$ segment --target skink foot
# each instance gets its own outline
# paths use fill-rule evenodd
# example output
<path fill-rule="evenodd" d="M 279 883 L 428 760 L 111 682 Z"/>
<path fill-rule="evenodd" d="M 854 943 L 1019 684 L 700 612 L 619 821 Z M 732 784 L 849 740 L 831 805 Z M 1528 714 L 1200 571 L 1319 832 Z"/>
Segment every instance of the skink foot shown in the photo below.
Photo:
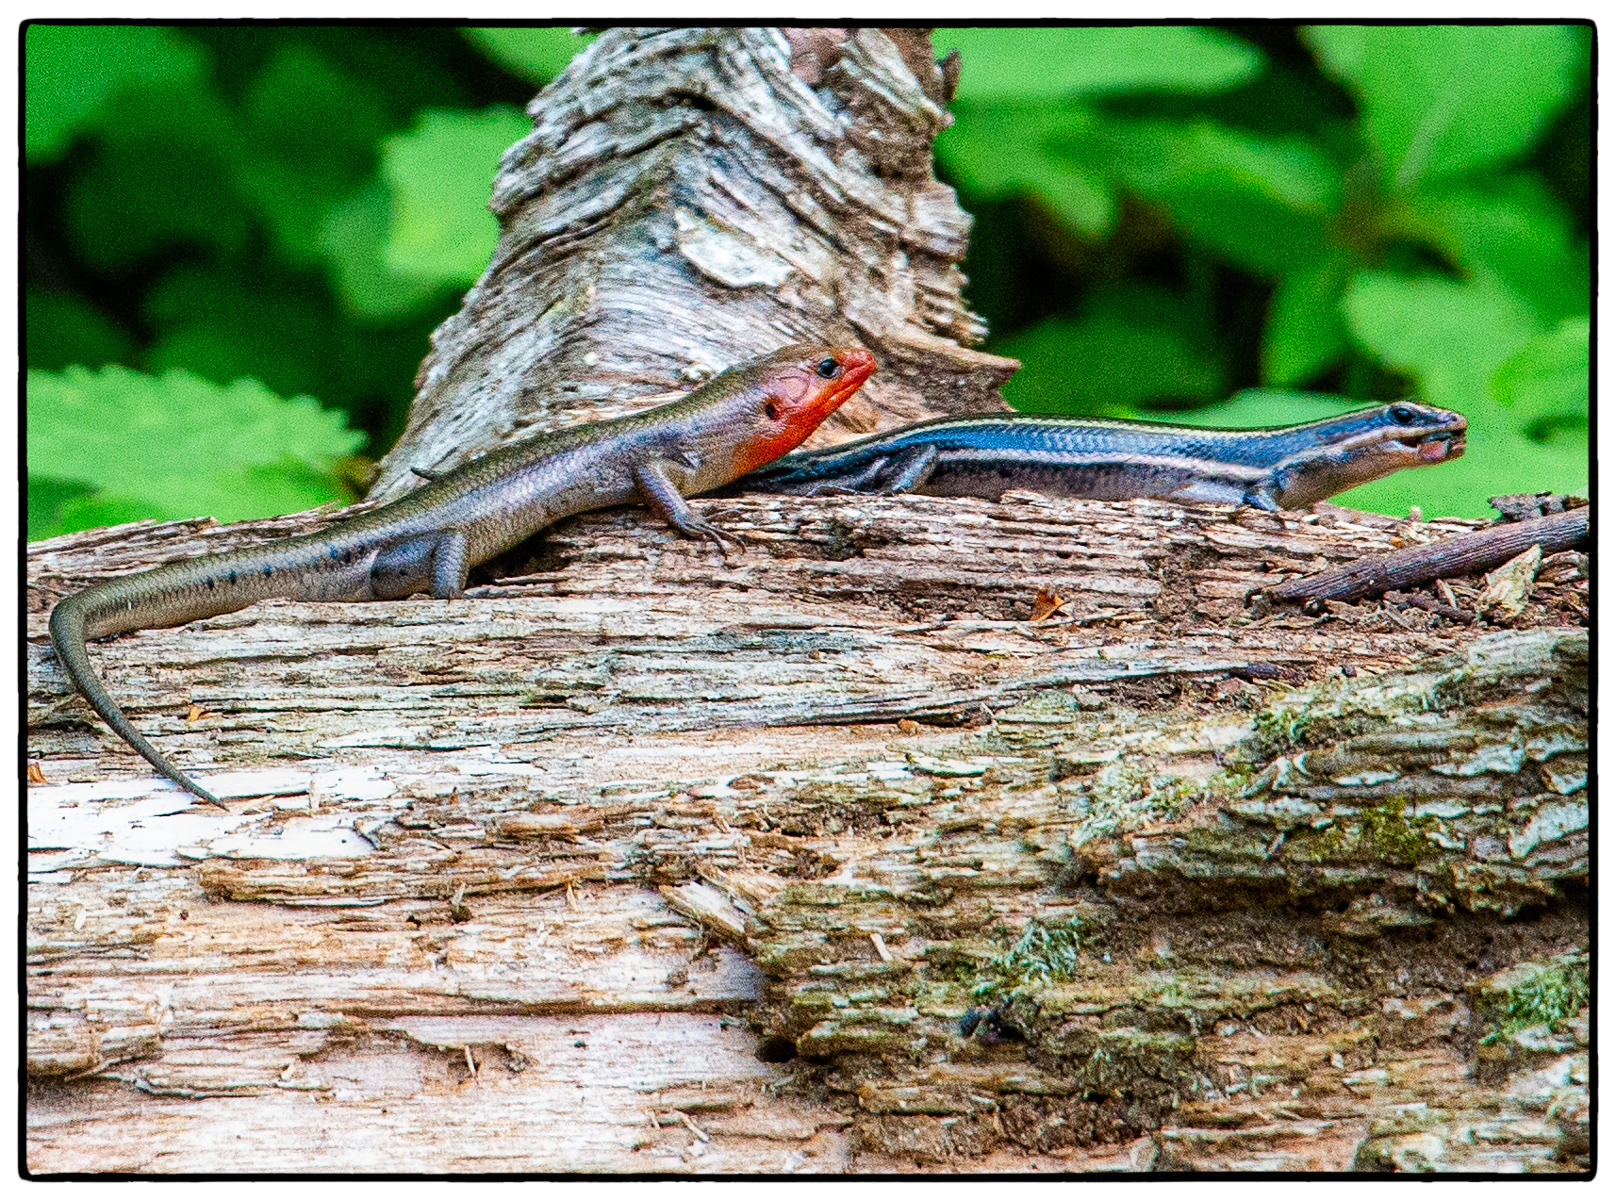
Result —
<path fill-rule="evenodd" d="M 732 545 L 743 554 L 746 549 L 746 542 L 739 536 L 706 523 L 703 523 L 695 528 L 694 532 L 717 547 L 721 555 L 727 563 L 729 556 L 728 546 Z"/>

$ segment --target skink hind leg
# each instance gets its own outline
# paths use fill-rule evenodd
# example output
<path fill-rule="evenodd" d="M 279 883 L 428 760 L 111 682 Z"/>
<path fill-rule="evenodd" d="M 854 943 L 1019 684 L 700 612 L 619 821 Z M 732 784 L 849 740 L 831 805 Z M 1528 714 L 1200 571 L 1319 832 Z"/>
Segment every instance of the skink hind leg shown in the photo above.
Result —
<path fill-rule="evenodd" d="M 873 460 L 858 472 L 840 479 L 817 482 L 800 492 L 809 497 L 859 494 L 873 491 L 878 492 L 885 490 L 885 484 L 880 481 L 890 462 L 886 455 Z"/>
<path fill-rule="evenodd" d="M 646 463 L 634 467 L 634 481 L 644 503 L 674 528 L 687 537 L 704 539 L 714 543 L 727 558 L 726 541 L 744 550 L 745 542 L 737 536 L 714 526 L 695 514 L 658 464 Z"/>
<path fill-rule="evenodd" d="M 463 595 L 467 570 L 467 543 L 464 533 L 455 528 L 421 535 L 388 547 L 377 554 L 370 572 L 370 592 L 375 599 L 399 599 L 424 591 L 439 599 L 459 598 Z"/>
<path fill-rule="evenodd" d="M 468 568 L 467 559 L 467 541 L 463 532 L 452 530 L 444 533 L 439 539 L 433 552 L 431 580 L 431 595 L 438 599 L 457 599 L 463 596 Z"/>

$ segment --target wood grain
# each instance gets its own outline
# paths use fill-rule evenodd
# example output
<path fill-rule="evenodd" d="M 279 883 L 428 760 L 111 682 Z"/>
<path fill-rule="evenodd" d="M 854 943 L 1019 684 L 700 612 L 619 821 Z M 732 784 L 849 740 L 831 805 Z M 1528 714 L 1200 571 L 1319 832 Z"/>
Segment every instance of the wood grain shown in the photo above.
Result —
<path fill-rule="evenodd" d="M 1514 630 L 1353 605 L 1322 618 L 1247 607 L 1244 597 L 1276 579 L 1469 523 L 1404 524 L 1340 511 L 1299 515 L 1010 495 L 1004 503 L 930 498 L 749 498 L 695 503 L 751 547 L 726 562 L 628 510 L 571 521 L 464 601 L 350 605 L 268 604 L 208 622 L 114 639 L 91 652 L 139 726 L 231 800 L 228 814 L 192 807 L 68 695 L 43 639 L 50 598 L 130 565 L 316 526 L 319 515 L 223 528 L 199 522 L 124 527 L 37 544 L 29 554 L 29 754 L 48 782 L 29 788 L 29 1163 L 33 1170 L 257 1171 L 270 1147 L 286 1169 L 750 1171 L 932 1169 L 1346 1168 L 1366 1155 L 1463 1148 L 1465 1123 L 1492 1120 L 1487 1163 L 1572 1169 L 1586 1087 L 1550 1085 L 1538 1110 L 1514 1100 L 1521 1077 L 1586 1051 L 1516 1052 L 1502 1081 L 1478 1089 L 1466 960 L 1492 971 L 1573 949 L 1585 934 L 1586 793 L 1576 775 L 1577 716 L 1540 768 L 1564 790 L 1520 806 L 1500 851 L 1439 805 L 1408 866 L 1377 869 L 1374 805 L 1344 795 L 1233 801 L 1210 791 L 1158 810 L 1162 780 L 1203 778 L 1291 692 L 1355 674 L 1354 691 L 1503 638 L 1526 665 L 1486 686 L 1506 690 L 1586 670 L 1561 650 L 1584 579 L 1540 585 Z M 1006 1010 L 1028 1039 L 990 1046 L 957 1034 L 973 980 L 1026 922 L 1077 912 L 1098 931 L 1083 979 L 1043 993 L 1043 1012 L 1072 1011 L 1071 1031 Z M 1050 1093 L 1051 1045 L 1084 1046 L 1085 1012 L 1134 1013 L 1106 1035 L 1149 1088 L 1125 1102 Z M 1456 762 L 1520 738 L 1453 712 Z M 1313 858 L 1272 857 L 1298 802 L 1314 805 Z M 1201 1035 L 1140 1051 L 1137 1031 L 1196 1012 Z M 1398 983 L 1404 939 L 1432 935 L 1421 977 Z M 1026 621 L 1040 587 L 1066 601 L 1053 619 Z M 1145 776 L 1101 777 L 1120 750 Z M 1445 1115 L 1405 1130 L 1411 1103 Z M 1555 1104 L 1554 1137 L 1532 1141 Z"/>

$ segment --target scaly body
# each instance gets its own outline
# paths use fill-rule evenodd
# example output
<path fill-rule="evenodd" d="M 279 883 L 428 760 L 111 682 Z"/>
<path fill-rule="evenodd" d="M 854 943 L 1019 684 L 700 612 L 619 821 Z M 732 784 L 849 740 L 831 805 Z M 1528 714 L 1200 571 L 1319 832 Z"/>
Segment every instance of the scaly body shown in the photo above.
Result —
<path fill-rule="evenodd" d="M 1404 401 L 1309 423 L 1269 429 L 1222 430 L 1156 423 L 1010 413 L 996 413 L 926 421 L 825 450 L 791 455 L 739 480 L 725 491 L 807 494 L 840 491 L 996 498 L 1010 488 L 1097 499 L 1157 497 L 1244 504 L 1266 509 L 1299 507 L 1404 468 L 1449 460 L 1463 453 L 1464 416 Z"/>
<path fill-rule="evenodd" d="M 132 630 L 175 625 L 234 611 L 271 597 L 315 601 L 395 600 L 421 591 L 441 599 L 462 595 L 467 571 L 566 516 L 641 500 L 682 533 L 722 544 L 723 534 L 691 512 L 682 497 L 718 487 L 792 449 L 858 388 L 874 369 L 874 358 L 864 349 L 795 346 L 726 372 L 679 401 L 632 416 L 570 428 L 511 445 L 446 473 L 407 496 L 322 531 L 233 552 L 192 558 L 108 581 L 63 599 L 52 611 L 49 627 L 59 664 L 93 709 L 170 781 L 215 804 L 217 800 L 164 758 L 128 721 L 97 678 L 85 648 L 86 640 Z"/>

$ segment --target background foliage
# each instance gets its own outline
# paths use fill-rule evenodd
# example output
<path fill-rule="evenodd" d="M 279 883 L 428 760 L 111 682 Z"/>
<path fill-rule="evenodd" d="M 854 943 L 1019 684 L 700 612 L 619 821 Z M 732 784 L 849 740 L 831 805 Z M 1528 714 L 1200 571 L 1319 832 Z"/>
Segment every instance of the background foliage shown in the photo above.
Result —
<path fill-rule="evenodd" d="M 1588 479 L 1590 30 L 1574 26 L 1297 27 L 1233 22 L 1222 28 L 938 30 L 933 46 L 962 51 L 956 126 L 939 138 L 938 155 L 978 222 L 968 263 L 972 299 L 997 332 L 994 348 L 1025 362 L 1005 393 L 1018 408 L 1130 416 L 1210 404 L 1242 388 L 1263 388 L 1182 416 L 1206 424 L 1274 424 L 1324 414 L 1348 405 L 1295 389 L 1365 401 L 1412 395 L 1470 418 L 1467 455 L 1458 465 L 1404 473 L 1348 493 L 1341 502 L 1385 511 L 1485 515 L 1487 496 L 1514 491 L 1585 490 Z"/>
<path fill-rule="evenodd" d="M 956 124 L 938 140 L 939 167 L 978 221 L 968 265 L 970 299 L 995 330 L 990 347 L 1025 361 L 1006 394 L 1018 408 L 1120 415 L 1171 415 L 1210 424 L 1284 424 L 1387 397 L 1414 395 L 1470 416 L 1469 452 L 1459 465 L 1403 474 L 1349 494 L 1347 502 L 1389 511 L 1482 515 L 1492 493 L 1587 487 L 1591 32 L 1583 26 L 1313 28 L 1234 22 L 1222 27 L 938 30 L 934 47 L 963 54 Z M 501 152 L 528 130 L 522 106 L 586 41 L 563 29 L 30 25 L 25 32 L 25 243 L 29 537 L 141 517 L 268 515 L 356 495 L 367 463 L 398 435 L 428 335 L 485 267 L 496 236 L 486 197 Z"/>

